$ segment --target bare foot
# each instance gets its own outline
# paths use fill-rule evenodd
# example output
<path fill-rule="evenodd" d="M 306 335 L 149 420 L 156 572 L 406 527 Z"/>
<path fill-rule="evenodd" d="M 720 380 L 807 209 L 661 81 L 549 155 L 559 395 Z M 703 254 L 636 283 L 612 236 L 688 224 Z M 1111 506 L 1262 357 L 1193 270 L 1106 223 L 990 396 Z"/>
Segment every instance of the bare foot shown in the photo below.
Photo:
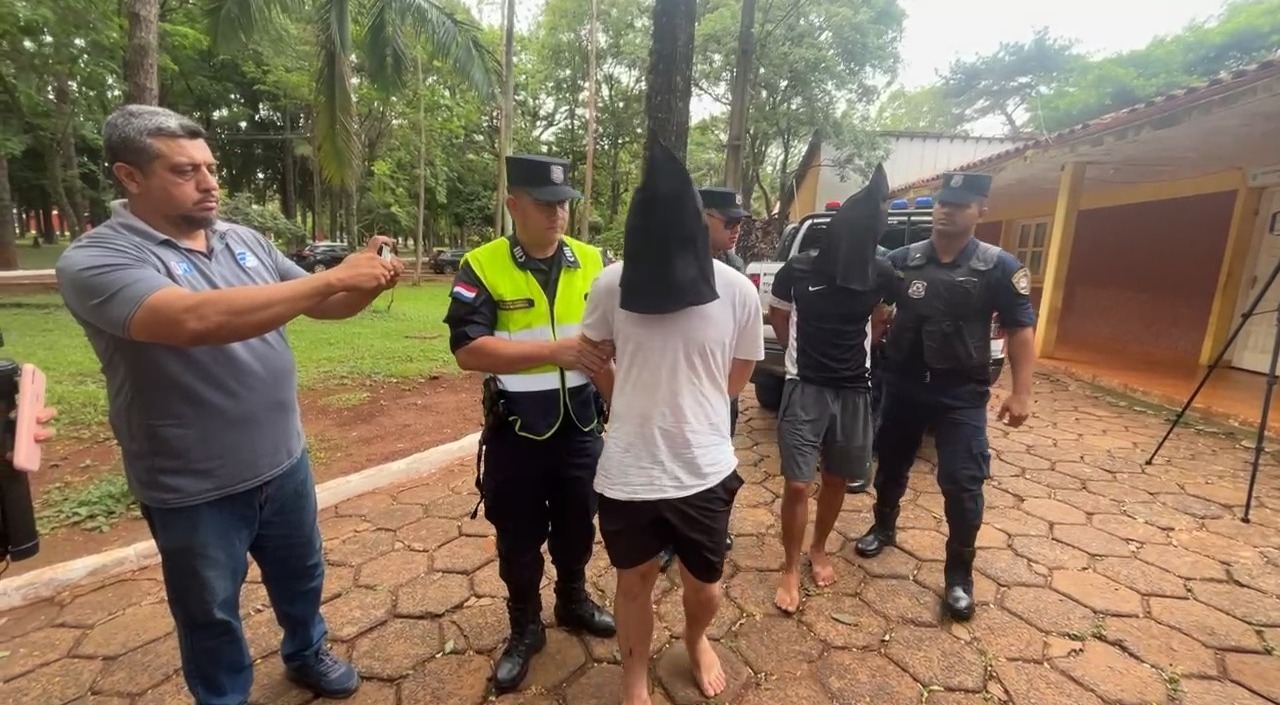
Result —
<path fill-rule="evenodd" d="M 727 679 L 718 656 L 714 651 L 705 634 L 696 644 L 689 648 L 689 654 L 694 678 L 704 697 L 709 698 L 715 698 L 724 691 L 727 686 Z"/>
<path fill-rule="evenodd" d="M 800 601 L 800 580 L 797 572 L 784 570 L 775 598 L 775 604 L 778 609 L 787 614 L 794 614 L 798 609 Z"/>
<path fill-rule="evenodd" d="M 833 584 L 837 581 L 836 574 L 834 567 L 825 551 L 816 550 L 811 548 L 809 554 L 812 576 L 815 583 L 818 587 L 827 587 Z"/>

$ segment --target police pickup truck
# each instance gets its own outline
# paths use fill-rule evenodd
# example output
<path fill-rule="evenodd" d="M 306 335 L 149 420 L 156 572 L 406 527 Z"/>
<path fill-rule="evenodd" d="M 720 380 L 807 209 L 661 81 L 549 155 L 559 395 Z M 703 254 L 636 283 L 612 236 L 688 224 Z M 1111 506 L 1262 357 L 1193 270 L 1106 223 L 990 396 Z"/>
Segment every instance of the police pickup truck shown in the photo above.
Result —
<path fill-rule="evenodd" d="M 817 249 L 825 235 L 828 224 L 841 203 L 834 200 L 826 204 L 825 211 L 810 214 L 785 227 L 773 260 L 749 263 L 745 273 L 757 287 L 765 320 L 765 359 L 756 366 L 752 379 L 758 403 L 766 409 L 776 410 L 780 404 L 785 373 L 784 352 L 768 322 L 768 313 L 774 276 L 784 262 L 798 253 Z M 897 200 L 890 205 L 888 227 L 880 245 L 891 250 L 926 239 L 930 236 L 932 221 L 932 200 L 927 198 L 918 198 L 913 201 Z M 1004 365 L 1006 341 L 997 316 L 993 316 L 991 331 L 991 373 L 993 382 L 999 378 Z"/>

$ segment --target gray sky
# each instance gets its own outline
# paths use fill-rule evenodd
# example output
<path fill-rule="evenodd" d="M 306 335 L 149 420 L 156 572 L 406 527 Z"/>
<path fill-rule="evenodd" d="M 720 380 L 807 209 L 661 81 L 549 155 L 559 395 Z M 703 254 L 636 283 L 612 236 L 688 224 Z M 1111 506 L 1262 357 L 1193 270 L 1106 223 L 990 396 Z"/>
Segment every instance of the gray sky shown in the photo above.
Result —
<path fill-rule="evenodd" d="M 1154 37 L 1177 32 L 1190 22 L 1216 14 L 1224 3 L 1219 0 L 898 0 L 908 14 L 901 50 L 904 64 L 900 82 L 910 88 L 930 84 L 939 72 L 945 71 L 952 60 L 990 52 L 1003 41 L 1028 39 L 1038 26 L 1048 26 L 1052 34 L 1078 39 L 1085 50 L 1098 56 L 1142 47 Z"/>

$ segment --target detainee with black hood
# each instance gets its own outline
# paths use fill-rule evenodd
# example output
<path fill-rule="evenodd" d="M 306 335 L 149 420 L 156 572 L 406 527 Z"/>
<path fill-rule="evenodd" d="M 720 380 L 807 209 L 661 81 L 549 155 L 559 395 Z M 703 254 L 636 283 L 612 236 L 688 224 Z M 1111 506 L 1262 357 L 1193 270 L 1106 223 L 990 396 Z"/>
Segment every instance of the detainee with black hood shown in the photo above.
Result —
<path fill-rule="evenodd" d="M 611 562 L 618 572 L 615 611 L 624 676 L 623 705 L 649 705 L 648 661 L 653 625 L 652 589 L 659 575 L 659 554 L 671 545 L 681 565 L 686 643 L 695 680 L 706 699 L 714 698 L 726 688 L 726 675 L 705 633 L 718 610 L 731 508 L 742 483 L 729 430 L 729 399 L 741 392 L 764 353 L 758 295 L 748 278 L 712 256 L 701 200 L 683 163 L 659 142 L 648 159 L 643 179 L 634 196 L 626 223 L 623 261 L 607 266 L 592 286 L 582 326 L 584 344 L 613 350 L 617 360 L 612 383 L 603 382 L 600 389 L 610 400 L 610 422 L 596 478 L 601 535 Z"/>
<path fill-rule="evenodd" d="M 830 222 L 820 248 L 793 256 L 776 272 L 771 291 L 770 323 L 785 351 L 786 379 L 778 414 L 777 433 L 785 487 L 780 510 L 785 563 L 774 603 L 783 613 L 794 614 L 800 605 L 799 557 L 806 529 L 810 487 L 817 476 L 821 478 L 813 536 L 808 552 L 813 580 L 819 588 L 836 582 L 836 570 L 826 551 L 826 541 L 842 508 L 847 483 L 865 483 L 871 470 L 873 429 L 870 377 L 872 318 L 881 303 L 891 295 L 896 273 L 886 260 L 877 256 L 878 243 L 886 228 L 889 184 L 883 167 L 878 164 L 868 185 L 845 201 Z"/>

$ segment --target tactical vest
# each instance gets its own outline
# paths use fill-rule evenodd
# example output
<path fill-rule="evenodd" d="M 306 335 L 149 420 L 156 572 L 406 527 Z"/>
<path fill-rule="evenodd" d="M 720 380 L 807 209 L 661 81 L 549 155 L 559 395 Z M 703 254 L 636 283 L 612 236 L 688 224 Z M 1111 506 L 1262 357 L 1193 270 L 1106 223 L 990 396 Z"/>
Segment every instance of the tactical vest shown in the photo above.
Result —
<path fill-rule="evenodd" d="M 517 248 L 506 238 L 494 240 L 468 253 L 465 258 L 496 303 L 497 313 L 494 337 L 517 341 L 551 341 L 578 335 L 590 287 L 603 268 L 602 256 L 599 249 L 569 237 L 562 237 L 562 251 L 565 258 L 556 287 L 554 303 L 550 302 L 534 276 L 517 262 Z M 596 391 L 585 373 L 544 364 L 515 373 L 491 375 L 497 380 L 505 416 L 519 435 L 540 440 L 550 437 L 560 426 L 567 410 L 572 422 L 582 431 L 590 431 L 597 426 Z"/>
<path fill-rule="evenodd" d="M 911 360 L 914 346 L 921 345 L 926 371 L 971 376 L 975 379 L 989 379 L 991 321 L 992 312 L 986 296 L 988 283 L 1001 249 L 979 240 L 975 253 L 967 262 L 945 267 L 930 257 L 931 244 L 927 240 L 910 245 L 899 288 L 894 319 L 889 331 L 886 349 L 889 358 L 899 367 Z"/>

